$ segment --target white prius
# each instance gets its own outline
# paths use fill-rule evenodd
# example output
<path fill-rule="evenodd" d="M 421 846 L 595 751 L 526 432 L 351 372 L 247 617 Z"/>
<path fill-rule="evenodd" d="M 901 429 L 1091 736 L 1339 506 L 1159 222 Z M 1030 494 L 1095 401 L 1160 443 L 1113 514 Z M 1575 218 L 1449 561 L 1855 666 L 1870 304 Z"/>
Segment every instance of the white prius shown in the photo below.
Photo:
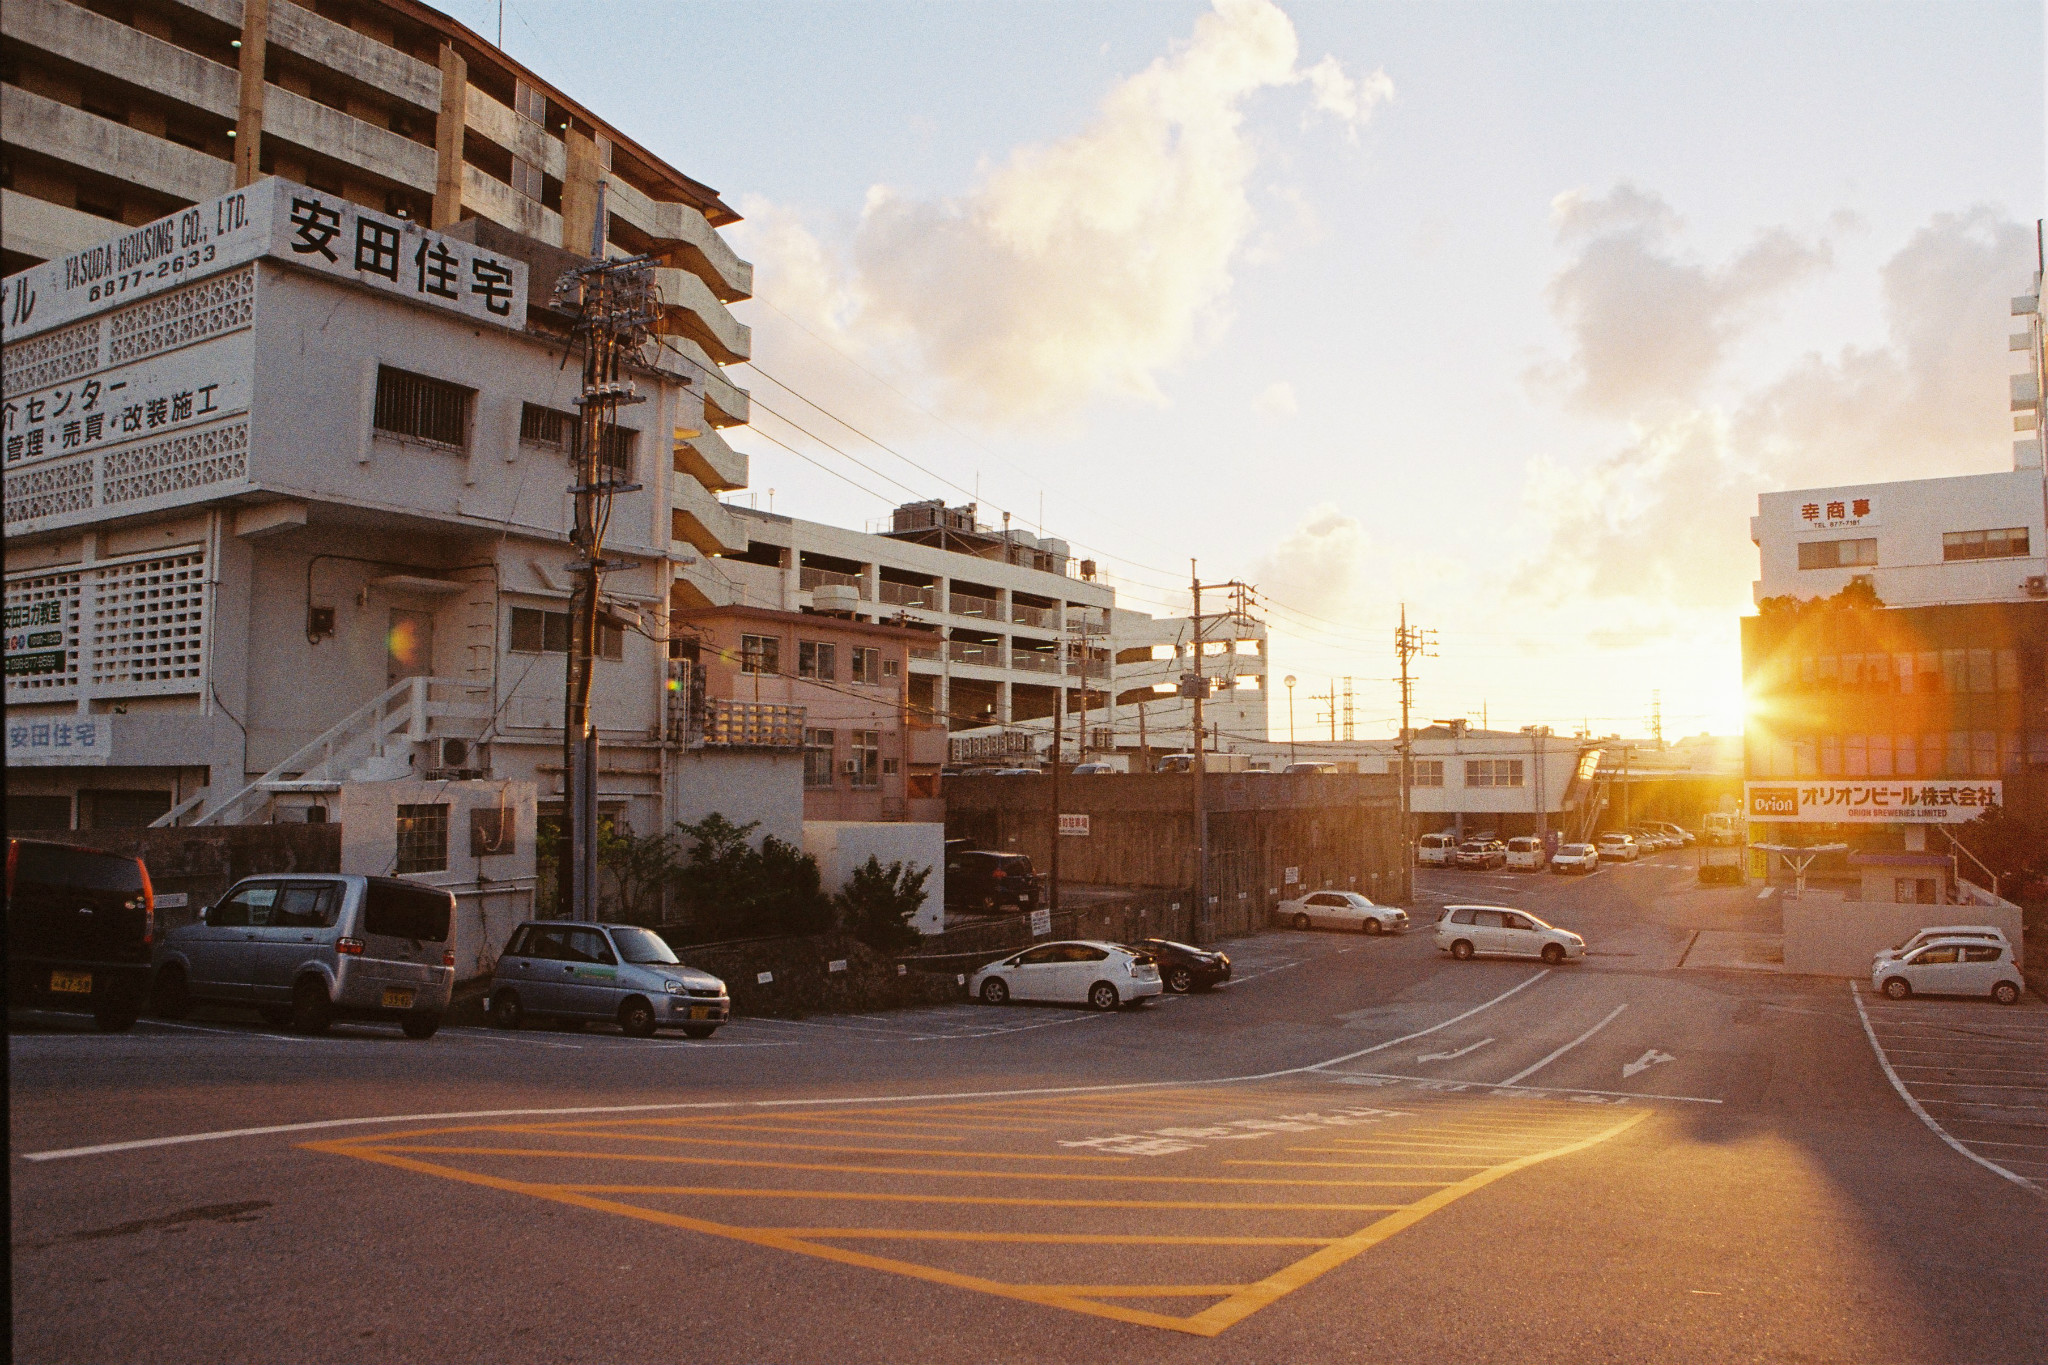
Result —
<path fill-rule="evenodd" d="M 968 982 L 970 994 L 992 1006 L 1017 1001 L 1084 1003 L 1103 1011 L 1163 993 L 1157 961 L 1149 954 L 1103 941 L 1063 941 L 1038 945 L 981 968 Z"/>

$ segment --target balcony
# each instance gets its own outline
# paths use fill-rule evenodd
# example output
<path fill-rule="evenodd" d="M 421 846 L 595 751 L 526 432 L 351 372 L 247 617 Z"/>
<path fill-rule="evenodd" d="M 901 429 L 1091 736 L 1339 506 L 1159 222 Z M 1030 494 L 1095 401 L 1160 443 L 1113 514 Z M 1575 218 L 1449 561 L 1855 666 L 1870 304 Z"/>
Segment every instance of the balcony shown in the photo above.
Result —
<path fill-rule="evenodd" d="M 1044 608 L 1013 602 L 1010 621 L 1014 624 L 1055 631 L 1060 628 L 1058 608 Z"/>
<path fill-rule="evenodd" d="M 801 706 L 738 701 L 712 698 L 705 701 L 701 734 L 704 747 L 798 750 L 802 748 L 807 709 Z"/>
<path fill-rule="evenodd" d="M 807 566 L 799 568 L 799 588 L 803 591 L 810 591 L 821 586 L 844 586 L 854 588 L 862 600 L 869 600 L 871 596 L 866 576 Z"/>
<path fill-rule="evenodd" d="M 950 612 L 955 615 L 993 620 L 1002 619 L 999 599 L 954 590 L 950 595 Z"/>
<path fill-rule="evenodd" d="M 939 646 L 935 643 L 931 645 L 912 645 L 909 649 L 910 660 L 936 662 L 940 657 L 940 651 Z"/>
<path fill-rule="evenodd" d="M 1001 641 L 981 642 L 949 641 L 949 657 L 954 663 L 971 664 L 994 668 L 1004 668 L 1004 647 Z"/>
<path fill-rule="evenodd" d="M 936 585 L 913 585 L 883 580 L 879 585 L 879 600 L 887 604 L 936 610 L 938 606 L 939 591 Z"/>
<path fill-rule="evenodd" d="M 1016 648 L 1012 650 L 1011 665 L 1016 670 L 1055 674 L 1060 673 L 1060 660 L 1057 652 Z"/>

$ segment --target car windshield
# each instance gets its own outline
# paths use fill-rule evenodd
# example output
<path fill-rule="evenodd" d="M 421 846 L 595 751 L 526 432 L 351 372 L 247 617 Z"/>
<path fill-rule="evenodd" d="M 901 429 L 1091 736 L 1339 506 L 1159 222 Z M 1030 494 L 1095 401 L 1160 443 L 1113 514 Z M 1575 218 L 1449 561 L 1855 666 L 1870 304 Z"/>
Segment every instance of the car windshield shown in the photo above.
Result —
<path fill-rule="evenodd" d="M 623 961 L 633 964 L 657 964 L 680 965 L 679 960 L 666 942 L 648 929 L 636 927 L 614 927 L 610 933 Z"/>

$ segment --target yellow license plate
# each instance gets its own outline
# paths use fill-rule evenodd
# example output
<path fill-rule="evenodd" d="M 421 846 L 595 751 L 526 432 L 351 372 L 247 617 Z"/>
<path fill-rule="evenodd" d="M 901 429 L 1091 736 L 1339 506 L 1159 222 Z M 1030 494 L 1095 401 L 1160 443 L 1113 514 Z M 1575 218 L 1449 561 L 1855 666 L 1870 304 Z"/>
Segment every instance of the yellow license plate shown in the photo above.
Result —
<path fill-rule="evenodd" d="M 92 976 L 88 973 L 61 972 L 52 972 L 50 979 L 50 989 L 55 992 L 90 994 L 92 989 Z"/>
<path fill-rule="evenodd" d="M 690 1017 L 694 1020 L 702 1020 L 711 1017 L 711 1008 L 703 1006 L 693 1006 L 690 1011 Z"/>
<path fill-rule="evenodd" d="M 402 989 L 387 989 L 382 992 L 381 1002 L 382 1008 L 395 1009 L 410 1009 L 413 1005 L 414 991 Z"/>

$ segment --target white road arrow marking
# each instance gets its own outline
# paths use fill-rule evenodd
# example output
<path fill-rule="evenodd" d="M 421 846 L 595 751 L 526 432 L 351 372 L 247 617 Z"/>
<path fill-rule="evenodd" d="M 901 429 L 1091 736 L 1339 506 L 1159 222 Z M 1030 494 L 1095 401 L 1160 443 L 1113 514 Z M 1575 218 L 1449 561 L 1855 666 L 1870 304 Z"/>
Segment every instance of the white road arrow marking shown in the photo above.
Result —
<path fill-rule="evenodd" d="M 1423 1055 L 1418 1058 L 1418 1062 L 1426 1062 L 1453 1059 L 1469 1054 L 1491 1043 L 1494 1039 L 1490 1037 L 1456 1051 Z"/>
<path fill-rule="evenodd" d="M 1656 1064 L 1674 1061 L 1675 1057 L 1652 1048 L 1644 1053 L 1637 1061 L 1623 1065 L 1622 1070 L 1624 1078 L 1632 1077 Z"/>

